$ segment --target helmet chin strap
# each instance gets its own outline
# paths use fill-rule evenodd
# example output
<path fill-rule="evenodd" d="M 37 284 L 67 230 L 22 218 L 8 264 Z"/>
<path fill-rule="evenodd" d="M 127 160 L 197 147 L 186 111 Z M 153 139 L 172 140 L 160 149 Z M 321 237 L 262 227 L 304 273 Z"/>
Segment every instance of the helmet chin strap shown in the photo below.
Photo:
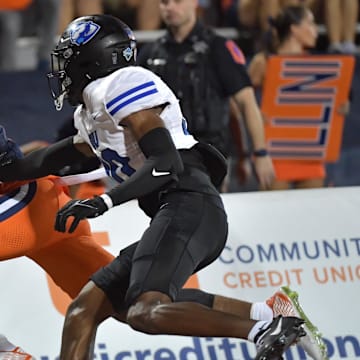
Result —
<path fill-rule="evenodd" d="M 57 111 L 61 111 L 62 107 L 63 109 L 64 98 L 66 94 L 66 92 L 62 92 L 54 101 L 55 107 Z"/>

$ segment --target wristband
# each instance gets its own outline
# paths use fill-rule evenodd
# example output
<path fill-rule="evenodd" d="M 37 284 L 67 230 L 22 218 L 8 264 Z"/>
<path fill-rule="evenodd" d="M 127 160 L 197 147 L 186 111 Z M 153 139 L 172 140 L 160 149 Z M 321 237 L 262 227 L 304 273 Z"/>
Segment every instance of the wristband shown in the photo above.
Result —
<path fill-rule="evenodd" d="M 99 196 L 101 197 L 108 209 L 111 209 L 113 206 L 113 202 L 111 198 L 108 194 L 105 193 Z"/>
<path fill-rule="evenodd" d="M 262 149 L 255 150 L 253 153 L 254 156 L 257 157 L 264 157 L 268 155 L 268 151 L 266 149 L 262 148 Z"/>

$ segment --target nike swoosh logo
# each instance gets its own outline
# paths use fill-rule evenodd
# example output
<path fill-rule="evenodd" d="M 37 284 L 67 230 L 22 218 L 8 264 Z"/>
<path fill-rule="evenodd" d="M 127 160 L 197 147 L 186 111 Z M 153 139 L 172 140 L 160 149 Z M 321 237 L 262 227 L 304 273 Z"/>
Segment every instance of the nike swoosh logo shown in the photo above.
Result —
<path fill-rule="evenodd" d="M 282 319 L 281 317 L 276 327 L 272 333 L 269 335 L 276 335 L 280 334 L 281 331 Z"/>
<path fill-rule="evenodd" d="M 164 171 L 166 172 L 158 171 L 154 168 L 153 168 L 152 172 L 152 176 L 156 177 L 161 176 L 170 175 L 170 172 Z"/>

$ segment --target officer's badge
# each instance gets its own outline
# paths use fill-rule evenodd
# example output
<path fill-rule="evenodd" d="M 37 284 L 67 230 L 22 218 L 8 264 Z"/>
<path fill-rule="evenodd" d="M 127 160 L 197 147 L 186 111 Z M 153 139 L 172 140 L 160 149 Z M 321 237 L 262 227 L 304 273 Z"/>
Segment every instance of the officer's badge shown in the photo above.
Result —
<path fill-rule="evenodd" d="M 201 40 L 202 41 L 198 41 L 193 44 L 193 48 L 196 53 L 205 54 L 207 51 L 209 47 L 208 45 L 205 41 Z"/>

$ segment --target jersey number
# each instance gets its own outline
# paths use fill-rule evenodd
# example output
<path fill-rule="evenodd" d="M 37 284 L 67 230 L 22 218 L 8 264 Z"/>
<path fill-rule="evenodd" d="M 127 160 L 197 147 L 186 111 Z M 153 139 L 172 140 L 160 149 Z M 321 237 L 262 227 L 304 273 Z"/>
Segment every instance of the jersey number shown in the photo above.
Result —
<path fill-rule="evenodd" d="M 108 176 L 112 177 L 115 180 L 122 183 L 125 179 L 121 177 L 119 173 L 126 175 L 128 177 L 132 175 L 136 170 L 129 165 L 129 157 L 121 157 L 118 153 L 111 149 L 106 149 L 101 152 L 101 160 Z"/>
<path fill-rule="evenodd" d="M 183 117 L 182 120 L 182 125 L 183 133 L 186 135 L 190 135 L 189 131 L 188 130 L 187 120 Z"/>

